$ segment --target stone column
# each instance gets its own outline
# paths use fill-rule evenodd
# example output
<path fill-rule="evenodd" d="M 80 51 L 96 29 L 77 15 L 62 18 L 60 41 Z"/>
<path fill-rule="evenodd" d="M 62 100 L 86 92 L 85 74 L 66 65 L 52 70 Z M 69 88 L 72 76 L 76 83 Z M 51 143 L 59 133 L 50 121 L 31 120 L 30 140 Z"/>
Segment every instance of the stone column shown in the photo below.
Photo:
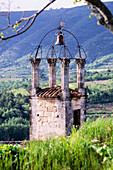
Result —
<path fill-rule="evenodd" d="M 80 101 L 81 108 L 80 115 L 80 124 L 81 124 L 86 121 L 86 96 L 83 96 Z"/>
<path fill-rule="evenodd" d="M 32 67 L 32 89 L 38 88 L 39 86 L 39 66 L 41 59 L 37 58 L 33 58 L 31 59 L 30 59 Z"/>
<path fill-rule="evenodd" d="M 69 98 L 70 97 L 69 86 L 69 67 L 70 59 L 66 58 L 62 58 L 61 60 L 60 58 L 61 68 L 61 83 L 62 95 L 63 99 Z"/>
<path fill-rule="evenodd" d="M 82 93 L 83 94 L 85 94 L 85 66 L 86 60 L 81 58 L 77 59 L 76 58 L 77 70 L 77 79 L 78 91 Z"/>
<path fill-rule="evenodd" d="M 49 66 L 49 87 L 54 87 L 56 84 L 56 65 L 57 59 L 51 58 L 52 59 L 47 59 Z"/>

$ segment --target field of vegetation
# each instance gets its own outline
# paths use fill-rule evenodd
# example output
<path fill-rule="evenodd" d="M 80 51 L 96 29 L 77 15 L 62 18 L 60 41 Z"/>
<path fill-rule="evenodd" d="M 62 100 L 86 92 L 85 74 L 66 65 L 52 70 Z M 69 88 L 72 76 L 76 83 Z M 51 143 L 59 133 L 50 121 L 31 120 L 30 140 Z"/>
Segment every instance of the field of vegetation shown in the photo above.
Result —
<path fill-rule="evenodd" d="M 97 120 L 92 122 L 88 119 L 86 123 L 83 123 L 81 127 L 77 132 L 74 126 L 72 132 L 71 136 L 67 137 L 52 138 L 48 140 L 40 141 L 24 142 L 23 145 L 5 145 L 1 144 L 0 147 L 0 168 L 1 170 L 8 169 L 12 170 L 15 169 L 24 169 L 28 170 L 33 169 L 37 169 L 41 170 L 43 169 L 47 170 L 51 169 L 56 170 L 60 169 L 69 170 L 73 169 L 77 170 L 81 169 L 84 170 L 88 169 L 95 170 L 100 170 L 113 169 L 113 117 L 109 118 L 108 119 L 107 117 L 102 119 L 98 118 Z"/>
<path fill-rule="evenodd" d="M 30 86 L 31 86 L 31 79 L 29 78 L 1 78 L 0 83 L 0 140 L 24 140 L 29 138 L 29 98 L 28 98 Z M 87 118 L 90 118 L 96 121 L 97 117 L 100 117 L 108 115 L 111 116 L 113 113 L 113 72 L 112 70 L 109 70 L 100 72 L 96 71 L 92 72 L 88 71 L 86 73 L 86 82 L 87 96 L 88 94 L 87 101 Z M 44 87 L 48 86 L 48 79 L 46 75 L 42 70 L 45 70 L 42 66 L 40 81 L 40 87 Z M 70 87 L 73 88 L 73 89 L 77 87 L 76 80 L 76 72 L 77 71 L 73 70 L 70 73 Z M 56 84 L 60 84 L 60 79 L 58 79 Z M 58 73 L 57 77 L 59 78 L 60 72 L 59 70 Z M 73 64 L 72 62 L 72 66 L 73 68 Z"/>
<path fill-rule="evenodd" d="M 0 84 L 0 141 L 8 141 L 15 140 L 13 141 L 27 140 L 20 145 L 16 144 L 16 145 L 7 144 L 9 145 L 0 144 L 0 170 L 9 169 L 27 170 L 34 169 L 48 169 L 46 170 L 53 169 L 65 169 L 80 169 L 84 170 L 88 169 L 95 170 L 113 169 L 113 69 L 95 70 L 93 71 L 89 69 L 86 73 L 86 79 L 87 99 L 87 119 L 86 123 L 82 123 L 82 125 L 78 131 L 73 127 L 71 136 L 67 137 L 60 137 L 56 139 L 51 137 L 51 139 L 42 141 L 35 141 L 29 142 L 29 99 L 28 97 L 31 84 L 31 80 L 28 75 L 26 79 L 24 76 L 15 78 L 5 77 L 1 77 Z M 44 87 L 48 86 L 48 73 L 44 71 L 44 67 L 41 67 L 40 86 Z M 70 87 L 73 89 L 77 87 L 76 78 L 76 67 L 70 71 Z M 57 65 L 58 69 L 57 78 L 57 84 L 60 85 L 60 69 Z M 73 68 L 73 62 L 70 66 Z"/>

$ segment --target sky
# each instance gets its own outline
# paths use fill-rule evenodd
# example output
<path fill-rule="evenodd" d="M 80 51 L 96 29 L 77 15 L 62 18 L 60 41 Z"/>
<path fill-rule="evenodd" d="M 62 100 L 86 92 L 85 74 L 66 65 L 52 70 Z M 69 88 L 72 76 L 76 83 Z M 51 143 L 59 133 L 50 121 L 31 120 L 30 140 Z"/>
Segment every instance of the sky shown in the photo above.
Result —
<path fill-rule="evenodd" d="M 21 11 L 26 10 L 39 10 L 43 8 L 48 2 L 49 4 L 49 0 L 0 0 L 0 4 L 3 4 L 1 5 L 0 6 L 0 10 L 2 11 L 7 8 L 9 8 L 8 2 L 10 2 L 10 9 L 13 10 L 23 10 Z M 77 3 L 77 5 L 73 4 L 73 1 L 75 0 L 56 0 L 56 2 L 55 2 L 51 5 L 50 5 L 48 9 L 51 8 L 55 9 L 58 8 L 69 8 L 74 7 L 78 5 L 83 5 L 83 3 Z M 107 1 L 105 2 L 113 1 L 113 0 L 102 0 L 103 2 Z"/>

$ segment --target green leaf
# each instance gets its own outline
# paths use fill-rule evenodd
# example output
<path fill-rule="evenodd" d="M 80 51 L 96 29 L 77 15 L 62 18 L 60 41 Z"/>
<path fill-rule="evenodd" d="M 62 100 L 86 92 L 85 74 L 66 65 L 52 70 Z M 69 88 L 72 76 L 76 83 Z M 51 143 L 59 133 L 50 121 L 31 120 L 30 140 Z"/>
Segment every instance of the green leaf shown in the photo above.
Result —
<path fill-rule="evenodd" d="M 108 161 L 108 157 L 104 157 L 103 161 L 104 163 L 107 159 Z"/>
<path fill-rule="evenodd" d="M 11 31 L 16 32 L 16 30 L 14 29 Z"/>
<path fill-rule="evenodd" d="M 97 25 L 100 25 L 100 22 L 98 20 Z"/>
<path fill-rule="evenodd" d="M 16 20 L 16 26 L 19 27 L 19 24 Z"/>
<path fill-rule="evenodd" d="M 17 26 L 18 25 L 14 25 L 13 28 L 16 28 Z"/>
<path fill-rule="evenodd" d="M 77 0 L 76 0 L 72 3 L 76 4 Z"/>
<path fill-rule="evenodd" d="M 4 36 L 3 32 L 0 33 L 1 35 L 1 39 L 5 38 L 4 37 Z"/>
<path fill-rule="evenodd" d="M 103 148 L 104 149 L 107 147 L 104 143 Z"/>
<path fill-rule="evenodd" d="M 100 141 L 96 139 L 91 140 L 91 143 L 96 144 L 96 143 L 100 143 Z"/>
<path fill-rule="evenodd" d="M 97 149 L 97 153 L 101 156 L 103 155 L 102 149 L 104 148 L 102 147 L 101 147 Z"/>
<path fill-rule="evenodd" d="M 91 15 L 94 15 L 94 13 L 91 13 Z"/>
<path fill-rule="evenodd" d="M 3 32 L 1 32 L 1 36 L 3 36 Z"/>

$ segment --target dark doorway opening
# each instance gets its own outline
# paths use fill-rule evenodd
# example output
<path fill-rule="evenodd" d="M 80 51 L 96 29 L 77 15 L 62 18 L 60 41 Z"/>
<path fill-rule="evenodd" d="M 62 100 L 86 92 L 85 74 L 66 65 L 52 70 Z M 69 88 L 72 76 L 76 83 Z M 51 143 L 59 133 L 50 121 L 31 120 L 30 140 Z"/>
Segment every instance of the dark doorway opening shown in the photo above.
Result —
<path fill-rule="evenodd" d="M 75 110 L 74 113 L 74 122 L 73 123 L 76 128 L 78 128 L 80 125 L 80 110 Z"/>

